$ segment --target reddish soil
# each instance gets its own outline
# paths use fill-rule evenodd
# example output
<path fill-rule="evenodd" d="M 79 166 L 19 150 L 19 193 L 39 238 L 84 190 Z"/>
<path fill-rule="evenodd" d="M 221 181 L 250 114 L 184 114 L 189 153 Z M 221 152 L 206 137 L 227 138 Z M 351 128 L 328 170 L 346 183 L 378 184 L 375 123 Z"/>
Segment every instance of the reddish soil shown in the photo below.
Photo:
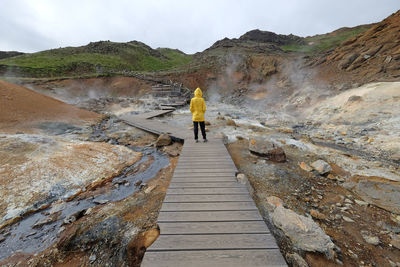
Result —
<path fill-rule="evenodd" d="M 37 90 L 52 90 L 55 88 L 63 88 L 68 89 L 68 93 L 72 96 L 78 96 L 87 95 L 90 90 L 91 90 L 98 94 L 105 93 L 115 96 L 140 96 L 150 91 L 152 83 L 132 77 L 121 77 L 90 78 L 78 79 L 57 79 L 49 81 L 46 80 L 36 81 L 32 84 Z"/>
<path fill-rule="evenodd" d="M 40 94 L 21 86 L 2 81 L 0 81 L 0 126 L 2 130 L 19 129 L 27 128 L 34 123 L 40 121 L 59 121 L 79 123 L 90 122 L 94 122 L 99 120 L 103 117 L 98 114 L 77 108 L 55 99 Z"/>

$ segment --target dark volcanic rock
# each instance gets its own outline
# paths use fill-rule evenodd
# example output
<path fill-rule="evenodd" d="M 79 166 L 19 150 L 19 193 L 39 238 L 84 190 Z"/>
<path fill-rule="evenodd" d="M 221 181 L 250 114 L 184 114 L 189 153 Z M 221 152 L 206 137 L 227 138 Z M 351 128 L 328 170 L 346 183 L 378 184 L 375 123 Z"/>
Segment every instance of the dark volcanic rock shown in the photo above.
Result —
<path fill-rule="evenodd" d="M 24 53 L 15 51 L 0 51 L 0 59 L 9 58 L 9 57 L 13 57 L 21 55 L 25 54 Z"/>
<path fill-rule="evenodd" d="M 282 35 L 267 31 L 262 31 L 257 29 L 248 32 L 243 35 L 239 38 L 239 40 L 248 41 L 260 42 L 265 43 L 272 43 L 280 45 L 295 44 L 305 44 L 304 38 L 290 34 L 291 35 Z"/>

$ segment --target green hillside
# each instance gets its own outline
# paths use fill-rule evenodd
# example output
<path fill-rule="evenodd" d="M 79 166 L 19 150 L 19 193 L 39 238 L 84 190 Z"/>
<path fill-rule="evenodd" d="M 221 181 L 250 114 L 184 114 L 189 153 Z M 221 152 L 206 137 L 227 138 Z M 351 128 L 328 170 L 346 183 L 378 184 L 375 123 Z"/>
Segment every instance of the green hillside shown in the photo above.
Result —
<path fill-rule="evenodd" d="M 342 28 L 337 30 L 330 33 L 312 36 L 304 39 L 307 44 L 301 45 L 294 44 L 292 45 L 284 45 L 280 47 L 286 51 L 291 51 L 309 53 L 313 53 L 324 52 L 337 47 L 343 42 L 364 32 L 370 28 L 374 24 L 369 24 L 367 25 L 363 25 L 351 28 Z"/>
<path fill-rule="evenodd" d="M 0 60 L 0 71 L 7 71 L 10 73 L 17 73 L 23 76 L 40 77 L 61 76 L 91 74 L 101 74 L 122 71 L 134 71 L 141 72 L 173 69 L 178 68 L 191 62 L 192 56 L 177 50 L 165 48 L 154 49 L 140 42 L 134 41 L 126 43 L 119 43 L 107 41 L 96 42 L 80 47 L 70 47 L 55 49 L 3 59 Z"/>

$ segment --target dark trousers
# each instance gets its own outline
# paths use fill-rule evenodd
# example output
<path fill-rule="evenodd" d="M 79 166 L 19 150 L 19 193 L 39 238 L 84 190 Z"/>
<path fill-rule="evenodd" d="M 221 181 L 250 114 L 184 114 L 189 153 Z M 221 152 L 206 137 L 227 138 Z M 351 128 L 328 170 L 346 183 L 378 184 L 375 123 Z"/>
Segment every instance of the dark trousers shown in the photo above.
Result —
<path fill-rule="evenodd" d="M 205 122 L 203 121 L 201 122 L 193 121 L 194 127 L 194 136 L 195 140 L 198 140 L 198 126 L 200 123 L 201 134 L 202 132 L 203 139 L 206 139 L 205 124 Z"/>

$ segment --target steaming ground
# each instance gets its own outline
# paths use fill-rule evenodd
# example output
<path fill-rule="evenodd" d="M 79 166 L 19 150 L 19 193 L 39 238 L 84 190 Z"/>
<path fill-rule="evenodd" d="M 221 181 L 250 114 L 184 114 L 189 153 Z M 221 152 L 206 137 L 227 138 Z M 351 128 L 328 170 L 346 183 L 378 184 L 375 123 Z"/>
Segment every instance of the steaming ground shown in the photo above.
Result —
<path fill-rule="evenodd" d="M 277 103 L 263 99 L 248 98 L 240 104 L 230 104 L 207 100 L 206 120 L 211 124 L 207 128 L 210 133 L 223 137 L 232 156 L 240 172 L 246 174 L 255 192 L 255 199 L 260 210 L 269 209 L 267 197 L 274 196 L 281 198 L 285 207 L 293 210 L 301 215 L 311 216 L 340 249 L 336 263 L 351 266 L 360 264 L 382 266 L 400 262 L 399 246 L 400 212 L 400 144 L 399 136 L 400 119 L 400 82 L 386 82 L 367 84 L 332 96 L 326 95 L 319 96 L 309 89 L 301 90 L 306 94 L 289 97 L 287 102 Z M 250 153 L 248 149 L 249 139 L 260 138 L 284 149 L 287 159 L 286 163 L 274 163 Z M 192 131 L 191 115 L 187 107 L 173 112 L 171 116 L 155 119 Z M 327 176 L 303 169 L 317 160 L 323 160 L 331 165 L 332 170 Z M 304 252 L 306 259 L 313 266 L 333 264 L 321 255 Z M 288 255 L 298 250 L 291 248 L 286 239 L 278 235 L 277 237 L 283 251 Z M 293 113 L 290 108 L 297 105 L 297 109 Z M 300 101 L 309 101 L 306 106 Z"/>

